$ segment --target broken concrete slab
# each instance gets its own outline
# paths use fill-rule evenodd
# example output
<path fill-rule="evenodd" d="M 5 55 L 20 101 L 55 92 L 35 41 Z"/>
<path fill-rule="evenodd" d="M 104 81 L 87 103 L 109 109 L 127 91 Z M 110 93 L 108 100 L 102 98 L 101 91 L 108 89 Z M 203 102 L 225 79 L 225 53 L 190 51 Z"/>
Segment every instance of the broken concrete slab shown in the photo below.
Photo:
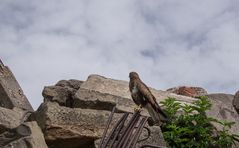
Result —
<path fill-rule="evenodd" d="M 3 107 L 11 109 L 15 107 L 19 108 L 24 110 L 33 111 L 33 109 L 31 105 L 26 97 L 23 92 L 23 91 L 18 83 L 10 69 L 6 66 L 5 67 L 1 61 L 0 62 L 0 94 L 1 98 L 0 102 L 0 106 Z"/>
<path fill-rule="evenodd" d="M 126 81 L 112 79 L 108 78 L 98 75 L 90 75 L 86 81 L 85 80 L 81 86 L 81 88 L 82 88 L 90 90 L 94 90 L 99 92 L 101 93 L 110 94 L 115 96 L 119 96 L 123 98 L 126 98 L 132 100 L 130 95 L 129 88 L 129 83 Z M 198 100 L 197 99 L 189 97 L 177 95 L 177 94 L 166 92 L 168 91 L 155 90 L 157 89 L 150 88 L 151 91 L 156 98 L 158 103 L 168 97 L 173 97 L 177 99 L 179 101 L 187 102 L 190 103 L 196 100 Z"/>
<path fill-rule="evenodd" d="M 67 147 L 70 148 L 74 148 L 83 147 L 87 145 L 94 147 L 95 143 L 94 141 L 101 138 L 105 129 L 109 116 L 111 112 L 110 111 L 102 110 L 91 109 L 73 108 L 64 107 L 55 102 L 44 102 L 39 108 L 36 112 L 35 115 L 38 123 L 42 129 L 44 133 L 46 141 L 49 147 L 54 148 L 63 148 Z M 147 126 L 152 131 L 150 136 L 153 136 L 144 142 L 149 143 L 153 143 L 156 145 L 163 144 L 163 140 L 161 131 L 159 127 L 151 127 Z M 115 113 L 112 121 L 108 130 L 109 131 L 111 130 L 118 120 L 122 117 L 123 113 Z M 141 138 L 142 139 L 147 135 L 147 131 L 143 130 Z"/>
<path fill-rule="evenodd" d="M 17 127 L 12 129 L 8 129 L 3 132 L 0 133 L 1 138 L 0 147 L 5 148 L 48 148 L 48 147 L 45 142 L 44 137 L 40 128 L 36 122 L 34 121 L 30 122 L 27 122 L 23 123 Z"/>

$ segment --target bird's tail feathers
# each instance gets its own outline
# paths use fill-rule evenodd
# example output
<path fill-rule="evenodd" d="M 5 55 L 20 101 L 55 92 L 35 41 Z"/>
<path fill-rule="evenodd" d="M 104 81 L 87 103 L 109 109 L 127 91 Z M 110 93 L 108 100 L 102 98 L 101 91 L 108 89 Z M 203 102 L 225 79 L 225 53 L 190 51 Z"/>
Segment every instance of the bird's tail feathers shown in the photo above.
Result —
<path fill-rule="evenodd" d="M 155 110 L 149 103 L 147 106 L 146 104 L 146 109 L 147 109 L 149 113 L 152 118 L 152 119 L 155 124 L 160 123 L 164 122 L 162 123 L 167 123 L 169 121 L 167 116 L 163 111 L 159 109 Z"/>
<path fill-rule="evenodd" d="M 166 122 L 166 124 L 169 120 L 169 119 L 165 112 L 159 108 L 157 108 L 157 112 L 160 117 L 160 119 L 162 122 Z"/>

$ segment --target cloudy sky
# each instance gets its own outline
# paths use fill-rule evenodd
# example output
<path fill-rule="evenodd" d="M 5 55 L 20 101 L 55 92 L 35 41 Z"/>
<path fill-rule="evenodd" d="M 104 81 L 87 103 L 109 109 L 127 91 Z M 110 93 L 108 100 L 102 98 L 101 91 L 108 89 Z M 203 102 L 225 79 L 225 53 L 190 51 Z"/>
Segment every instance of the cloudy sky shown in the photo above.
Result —
<path fill-rule="evenodd" d="M 133 70 L 138 72 L 145 83 L 155 88 L 163 90 L 172 87 L 181 85 L 200 86 L 206 89 L 210 92 L 221 92 L 234 94 L 239 88 L 239 8 L 239 0 L 39 0 L 0 0 L 0 57 L 6 65 L 10 67 L 33 106 L 36 109 L 42 101 L 41 93 L 44 86 L 55 84 L 58 80 L 65 79 L 76 79 L 85 80 L 89 74 L 98 74 L 117 79 L 128 80 L 128 73 Z"/>

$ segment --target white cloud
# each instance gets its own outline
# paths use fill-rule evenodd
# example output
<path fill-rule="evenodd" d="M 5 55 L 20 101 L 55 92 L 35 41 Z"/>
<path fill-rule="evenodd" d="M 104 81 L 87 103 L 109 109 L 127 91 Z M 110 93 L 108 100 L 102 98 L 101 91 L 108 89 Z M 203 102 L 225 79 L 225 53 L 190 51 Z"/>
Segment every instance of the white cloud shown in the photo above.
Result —
<path fill-rule="evenodd" d="M 128 75 L 129 71 L 134 70 L 139 72 L 143 80 L 149 85 L 159 89 L 166 89 L 170 87 L 181 85 L 190 85 L 201 86 L 212 92 L 221 92 L 234 93 L 239 87 L 238 75 L 239 51 L 239 12 L 238 8 L 239 4 L 238 0 L 212 0 L 208 1 L 192 0 L 161 0 L 157 1 L 149 0 L 134 0 L 130 1 L 126 0 L 117 1 L 107 0 L 102 1 L 94 0 L 55 0 L 50 1 L 46 0 L 37 1 L 25 0 L 16 1 L 12 0 L 1 0 L 0 5 L 0 55 L 4 63 L 11 68 L 32 104 L 36 109 L 42 101 L 41 92 L 44 85 L 51 85 L 62 79 L 70 79 L 74 78 L 78 79 L 85 80 L 89 74 L 95 73 L 118 79 L 128 80 Z"/>

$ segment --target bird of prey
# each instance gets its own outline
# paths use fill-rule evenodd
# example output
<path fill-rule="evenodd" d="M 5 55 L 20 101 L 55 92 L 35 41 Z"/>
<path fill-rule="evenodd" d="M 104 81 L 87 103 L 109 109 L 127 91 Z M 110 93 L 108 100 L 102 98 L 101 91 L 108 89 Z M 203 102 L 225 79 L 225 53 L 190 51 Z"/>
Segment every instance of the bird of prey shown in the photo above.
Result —
<path fill-rule="evenodd" d="M 142 107 L 147 109 L 149 113 L 149 114 L 152 118 L 154 126 L 155 125 L 161 125 L 162 123 L 168 121 L 167 116 L 162 110 L 156 101 L 155 97 L 153 95 L 149 89 L 141 80 L 136 72 L 130 72 L 129 75 L 130 80 L 129 85 L 129 89 L 131 93 L 131 96 L 136 105 L 138 105 L 138 110 L 142 108 Z"/>

